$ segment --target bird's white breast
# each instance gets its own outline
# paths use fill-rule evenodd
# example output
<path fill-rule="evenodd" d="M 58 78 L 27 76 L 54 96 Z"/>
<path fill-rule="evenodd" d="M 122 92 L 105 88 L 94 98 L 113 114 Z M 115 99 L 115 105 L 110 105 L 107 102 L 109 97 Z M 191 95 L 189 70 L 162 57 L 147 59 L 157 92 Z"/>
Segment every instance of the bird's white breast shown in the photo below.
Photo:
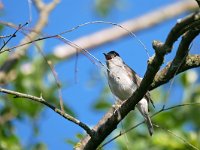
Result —
<path fill-rule="evenodd" d="M 132 78 L 129 77 L 127 72 L 123 66 L 114 66 L 116 67 L 112 67 L 108 68 L 111 70 L 108 72 L 109 84 L 110 88 L 113 94 L 119 98 L 121 100 L 127 100 L 133 93 L 136 89 L 137 87 L 135 83 L 134 83 Z"/>

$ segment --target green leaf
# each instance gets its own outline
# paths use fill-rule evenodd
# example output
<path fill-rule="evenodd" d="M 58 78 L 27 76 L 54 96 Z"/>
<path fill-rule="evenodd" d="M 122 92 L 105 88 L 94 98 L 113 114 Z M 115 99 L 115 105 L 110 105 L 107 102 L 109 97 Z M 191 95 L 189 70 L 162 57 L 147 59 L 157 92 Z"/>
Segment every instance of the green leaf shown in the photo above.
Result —
<path fill-rule="evenodd" d="M 101 99 L 97 100 L 97 101 L 93 106 L 94 109 L 99 110 L 104 110 L 102 109 L 106 110 L 110 108 L 111 106 L 111 104 L 105 99 Z"/>
<path fill-rule="evenodd" d="M 76 135 L 76 136 L 79 140 L 83 138 L 84 136 L 84 135 L 79 133 L 77 134 Z"/>
<path fill-rule="evenodd" d="M 45 144 L 43 143 L 38 143 L 34 145 L 33 150 L 47 150 L 47 148 Z"/>
<path fill-rule="evenodd" d="M 108 15 L 108 14 L 113 6 L 114 6 L 115 2 L 115 0 L 97 0 L 95 1 L 95 5 L 96 11 L 97 11 L 99 15 L 104 16 Z"/>

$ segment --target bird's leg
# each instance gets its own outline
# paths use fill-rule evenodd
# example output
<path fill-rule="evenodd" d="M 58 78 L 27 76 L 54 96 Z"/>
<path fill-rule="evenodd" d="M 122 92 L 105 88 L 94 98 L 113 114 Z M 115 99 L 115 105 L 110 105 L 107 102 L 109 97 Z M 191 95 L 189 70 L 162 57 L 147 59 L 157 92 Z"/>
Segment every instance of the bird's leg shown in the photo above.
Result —
<path fill-rule="evenodd" d="M 113 110 L 113 114 L 117 113 L 118 114 L 117 117 L 118 115 L 118 120 L 121 120 L 121 115 L 119 111 L 118 112 L 118 108 L 122 105 L 121 104 L 124 102 L 118 99 L 117 98 L 114 105 L 112 105 Z"/>

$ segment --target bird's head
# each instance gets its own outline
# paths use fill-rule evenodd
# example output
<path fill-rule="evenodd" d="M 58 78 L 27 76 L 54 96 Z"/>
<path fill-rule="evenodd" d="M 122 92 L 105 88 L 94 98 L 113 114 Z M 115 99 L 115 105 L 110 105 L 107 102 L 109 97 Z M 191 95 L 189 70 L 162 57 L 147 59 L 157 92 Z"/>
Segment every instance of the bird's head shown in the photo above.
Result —
<path fill-rule="evenodd" d="M 108 52 L 107 54 L 105 53 L 103 53 L 106 59 L 106 62 L 108 66 L 113 65 L 119 65 L 120 66 L 124 64 L 123 60 L 122 59 L 118 53 L 114 51 L 112 51 Z"/>
<path fill-rule="evenodd" d="M 108 52 L 107 54 L 105 53 L 103 53 L 106 59 L 106 60 L 110 60 L 116 57 L 120 57 L 118 53 L 114 51 L 112 51 Z"/>

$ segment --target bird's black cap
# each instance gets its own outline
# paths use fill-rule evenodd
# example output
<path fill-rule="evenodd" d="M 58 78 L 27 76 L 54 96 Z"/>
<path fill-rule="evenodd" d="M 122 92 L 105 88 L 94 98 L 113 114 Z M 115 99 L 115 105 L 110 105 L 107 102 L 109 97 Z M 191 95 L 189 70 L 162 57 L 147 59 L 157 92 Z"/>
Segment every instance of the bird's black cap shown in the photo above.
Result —
<path fill-rule="evenodd" d="M 106 60 L 109 60 L 117 56 L 119 56 L 119 54 L 118 53 L 114 51 L 112 51 L 108 52 L 106 55 L 106 53 L 102 53 L 105 55 Z"/>
<path fill-rule="evenodd" d="M 119 54 L 118 53 L 114 51 L 110 51 L 110 52 L 106 54 L 109 55 L 119 56 Z"/>

